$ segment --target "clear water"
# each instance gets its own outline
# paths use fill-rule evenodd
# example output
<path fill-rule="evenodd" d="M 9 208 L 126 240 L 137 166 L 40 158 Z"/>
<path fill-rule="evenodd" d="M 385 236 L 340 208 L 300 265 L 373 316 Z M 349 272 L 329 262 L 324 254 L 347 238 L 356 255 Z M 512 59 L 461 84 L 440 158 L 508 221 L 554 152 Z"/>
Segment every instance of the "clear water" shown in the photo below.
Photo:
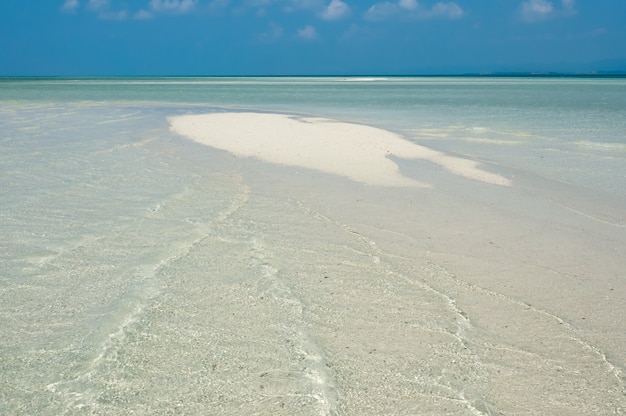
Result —
<path fill-rule="evenodd" d="M 581 414 L 619 414 L 626 411 L 624 330 L 619 321 L 626 308 L 624 265 L 626 178 L 626 78 L 395 78 L 383 80 L 328 78 L 142 78 L 134 79 L 1 79 L 0 90 L 0 414 Z M 423 162 L 398 161 L 404 172 L 432 182 L 433 191 L 372 189 L 339 178 L 238 159 L 170 134 L 167 119 L 170 115 L 243 110 L 313 114 L 386 128 L 432 148 L 483 162 L 484 166 L 513 179 L 511 189 L 476 183 L 444 173 Z"/>
<path fill-rule="evenodd" d="M 556 179 L 608 190 L 626 197 L 625 177 L 623 158 L 626 151 L 626 78 L 395 78 L 370 80 L 366 78 L 155 78 L 114 79 L 39 79 L 5 80 L 1 83 L 0 98 L 6 103 L 27 100 L 34 102 L 61 102 L 140 103 L 146 106 L 169 106 L 173 110 L 187 105 L 303 112 L 338 117 L 388 128 L 419 140 L 434 140 L 431 145 L 445 150 L 471 152 L 474 157 L 494 158 L 495 162 L 534 171 Z"/>

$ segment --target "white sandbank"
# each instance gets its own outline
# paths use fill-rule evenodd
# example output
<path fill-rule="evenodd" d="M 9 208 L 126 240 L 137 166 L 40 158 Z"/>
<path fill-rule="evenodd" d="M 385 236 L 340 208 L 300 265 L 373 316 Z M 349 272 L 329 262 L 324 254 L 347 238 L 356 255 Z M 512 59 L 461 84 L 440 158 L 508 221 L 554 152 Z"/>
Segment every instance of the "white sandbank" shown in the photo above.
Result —
<path fill-rule="evenodd" d="M 428 185 L 402 175 L 397 164 L 387 157 L 391 155 L 406 159 L 423 159 L 434 163 L 454 174 L 467 178 L 502 186 L 510 186 L 510 181 L 502 176 L 479 169 L 477 161 L 451 156 L 411 142 L 392 132 L 374 127 L 315 117 L 301 117 L 279 114 L 237 112 L 177 116 L 170 118 L 170 129 L 174 132 L 200 143 L 229 152 L 239 157 L 252 157 L 272 163 L 313 169 L 346 177 L 358 182 L 378 186 L 428 187 Z"/>

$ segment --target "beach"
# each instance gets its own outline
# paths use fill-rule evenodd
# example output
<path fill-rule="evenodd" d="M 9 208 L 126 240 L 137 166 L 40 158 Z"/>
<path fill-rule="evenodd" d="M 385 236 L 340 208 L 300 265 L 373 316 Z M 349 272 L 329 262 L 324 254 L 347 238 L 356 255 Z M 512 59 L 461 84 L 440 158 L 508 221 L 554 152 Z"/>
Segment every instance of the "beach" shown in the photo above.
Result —
<path fill-rule="evenodd" d="M 580 414 L 597 411 L 580 405 L 596 401 L 582 398 L 585 394 L 596 395 L 598 391 L 588 383 L 606 383 L 598 390 L 614 393 L 604 397 L 606 409 L 619 409 L 623 400 L 623 366 L 611 358 L 624 357 L 624 325 L 611 318 L 623 307 L 623 300 L 612 295 L 625 289 L 616 249 L 623 246 L 623 222 L 612 223 L 568 209 L 569 202 L 553 194 L 554 202 L 525 194 L 529 190 L 498 173 L 470 176 L 463 169 L 446 167 L 426 180 L 416 172 L 410 178 L 421 185 L 416 192 L 397 187 L 402 184 L 413 188 L 413 183 L 372 178 L 361 191 L 338 190 L 337 182 L 328 178 L 300 189 L 290 189 L 286 200 L 278 193 L 268 200 L 266 191 L 276 185 L 261 182 L 262 195 L 256 197 L 272 205 L 262 223 L 280 228 L 278 238 L 253 249 L 271 278 L 288 285 L 285 301 L 294 304 L 299 321 L 305 373 L 309 370 L 321 413 L 358 414 L 426 414 L 444 409 L 454 414 Z M 200 115 L 171 120 L 172 130 L 219 149 L 223 145 L 209 141 L 213 131 L 226 142 L 238 138 L 236 125 L 254 130 L 244 156 L 260 160 L 254 137 L 277 133 L 282 126 L 262 128 L 262 115 L 235 114 L 222 115 Z M 290 158 L 294 151 L 284 144 L 272 155 L 274 164 L 296 166 Z M 358 138 L 360 127 L 339 124 L 341 135 Z M 329 148 L 334 158 L 352 158 L 352 149 Z M 476 164 L 456 158 L 461 166 L 472 166 L 472 172 L 488 172 Z M 332 137 L 336 123 L 324 123 L 326 130 L 317 137 Z M 602 283 L 584 278 L 599 272 L 611 277 Z M 527 397 L 560 397 L 558 401 L 527 402 Z M 302 138 L 295 123 L 284 135 Z M 327 172 L 321 154 L 317 165 L 306 168 Z M 263 231 L 262 235 L 277 237 L 274 231 Z M 364 144 L 355 142 L 352 146 L 364 150 Z M 388 153 L 400 157 L 415 153 Z"/>
<path fill-rule="evenodd" d="M 427 80 L 390 81 L 268 80 L 236 81 L 251 92 L 227 95 L 213 103 L 147 102 L 137 81 L 138 98 L 89 101 L 36 100 L 8 101 L 0 113 L 5 149 L 2 162 L 2 279 L 0 283 L 0 413 L 56 415 L 140 414 L 381 415 L 589 415 L 623 414 L 626 410 L 626 324 L 621 318 L 626 310 L 626 244 L 621 137 L 606 148 L 608 130 L 590 126 L 580 134 L 568 119 L 534 117 L 535 107 L 491 105 L 504 110 L 479 120 L 474 101 L 444 110 L 437 106 L 370 107 L 365 97 L 386 98 L 397 84 L 422 92 Z M 335 105 L 337 87 L 359 92 L 352 106 Z M 299 104 L 285 103 L 286 91 L 314 91 Z M 109 89 L 108 81 L 84 82 L 90 96 Z M 582 109 L 569 110 L 571 119 L 581 120 Z M 463 83 L 483 91 L 483 80 Z M 256 105 L 228 101 L 233 95 Z M 579 146 L 583 139 L 602 146 Z M 319 104 L 326 87 L 329 99 Z M 547 89 L 539 80 L 536 91 Z M 73 82 L 72 94 L 81 94 Z"/>

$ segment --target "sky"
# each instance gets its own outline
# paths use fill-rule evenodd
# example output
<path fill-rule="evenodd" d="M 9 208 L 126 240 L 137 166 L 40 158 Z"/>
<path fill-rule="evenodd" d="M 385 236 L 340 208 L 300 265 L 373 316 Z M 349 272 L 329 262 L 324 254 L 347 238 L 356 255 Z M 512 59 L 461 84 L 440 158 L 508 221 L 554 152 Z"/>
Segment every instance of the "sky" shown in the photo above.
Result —
<path fill-rule="evenodd" d="M 0 4 L 0 76 L 213 75 L 400 75 L 508 72 L 584 72 L 626 70 L 626 0 L 241 0 L 2 0 Z"/>

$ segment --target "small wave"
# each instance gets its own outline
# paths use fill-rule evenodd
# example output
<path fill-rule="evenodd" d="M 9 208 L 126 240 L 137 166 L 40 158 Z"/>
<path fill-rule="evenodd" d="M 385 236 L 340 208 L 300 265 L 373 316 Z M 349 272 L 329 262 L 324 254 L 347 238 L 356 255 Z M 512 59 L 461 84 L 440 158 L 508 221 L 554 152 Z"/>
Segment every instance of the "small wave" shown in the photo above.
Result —
<path fill-rule="evenodd" d="M 518 145 L 523 143 L 522 141 L 516 140 L 493 139 L 489 138 L 481 138 L 477 137 L 475 138 L 469 137 L 462 139 L 467 142 L 476 143 L 480 143 L 500 145 Z"/>
<path fill-rule="evenodd" d="M 611 151 L 626 151 L 626 143 L 614 142 L 604 142 L 582 141 L 573 142 L 574 145 L 581 147 L 591 148 L 595 149 Z"/>
<path fill-rule="evenodd" d="M 385 81 L 389 81 L 389 78 L 381 77 L 349 77 L 351 78 L 346 78 L 341 80 L 341 81 L 346 82 L 368 82 Z"/>

